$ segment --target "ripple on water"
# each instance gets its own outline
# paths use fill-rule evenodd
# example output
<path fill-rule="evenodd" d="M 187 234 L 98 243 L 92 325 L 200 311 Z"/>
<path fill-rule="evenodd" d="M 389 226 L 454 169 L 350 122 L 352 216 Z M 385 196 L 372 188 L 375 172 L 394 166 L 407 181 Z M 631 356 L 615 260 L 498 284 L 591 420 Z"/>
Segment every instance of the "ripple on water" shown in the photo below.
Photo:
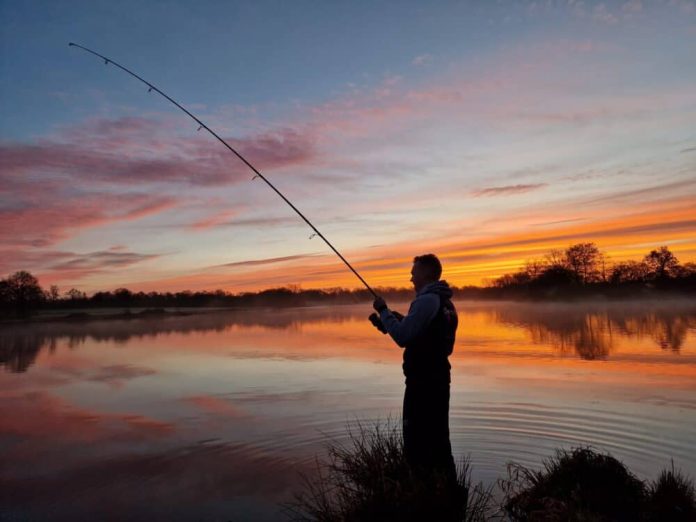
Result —
<path fill-rule="evenodd" d="M 471 454 L 475 473 L 487 477 L 500 476 L 507 462 L 514 461 L 527 466 L 538 467 L 543 459 L 552 455 L 555 449 L 586 445 L 609 452 L 626 463 L 636 473 L 646 476 L 653 476 L 672 459 L 687 471 L 696 469 L 696 460 L 693 455 L 693 441 L 696 437 L 696 428 L 687 428 L 677 419 L 643 415 L 605 407 L 601 409 L 558 407 L 521 403 L 502 404 L 478 402 L 459 406 L 451 412 L 451 439 L 455 454 L 466 453 Z"/>

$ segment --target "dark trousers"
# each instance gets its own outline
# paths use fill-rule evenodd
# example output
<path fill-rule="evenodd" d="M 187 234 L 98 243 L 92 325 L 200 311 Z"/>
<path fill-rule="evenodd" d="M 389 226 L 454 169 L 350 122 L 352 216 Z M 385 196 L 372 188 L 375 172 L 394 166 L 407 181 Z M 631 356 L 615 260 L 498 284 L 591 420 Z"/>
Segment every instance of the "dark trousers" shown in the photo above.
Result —
<path fill-rule="evenodd" d="M 405 456 L 409 464 L 416 473 L 428 475 L 437 472 L 443 475 L 446 479 L 456 481 L 456 469 L 452 454 L 449 432 L 449 410 L 450 388 L 449 382 L 415 382 L 407 379 L 403 407 L 403 432 Z"/>

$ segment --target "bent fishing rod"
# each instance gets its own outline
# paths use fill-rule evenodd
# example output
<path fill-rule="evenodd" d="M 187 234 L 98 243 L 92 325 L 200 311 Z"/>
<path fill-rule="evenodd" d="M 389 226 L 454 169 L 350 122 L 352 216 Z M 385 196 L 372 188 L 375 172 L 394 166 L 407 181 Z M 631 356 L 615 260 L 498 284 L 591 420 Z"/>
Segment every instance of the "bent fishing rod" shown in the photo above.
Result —
<path fill-rule="evenodd" d="M 208 132 L 234 154 L 248 167 L 255 173 L 254 179 L 257 177 L 261 179 L 284 201 L 296 212 L 313 231 L 316 236 L 320 237 L 354 274 L 374 297 L 379 297 L 363 278 L 344 257 L 294 204 L 289 201 L 268 179 L 234 148 L 203 122 L 188 110 L 168 95 L 151 83 L 147 81 L 137 74 L 109 58 L 81 45 L 70 42 L 68 46 L 78 48 L 98 57 L 103 60 L 105 65 L 112 64 L 148 86 L 148 92 L 154 91 L 173 104 L 196 122 L 199 126 L 198 130 L 204 129 Z"/>

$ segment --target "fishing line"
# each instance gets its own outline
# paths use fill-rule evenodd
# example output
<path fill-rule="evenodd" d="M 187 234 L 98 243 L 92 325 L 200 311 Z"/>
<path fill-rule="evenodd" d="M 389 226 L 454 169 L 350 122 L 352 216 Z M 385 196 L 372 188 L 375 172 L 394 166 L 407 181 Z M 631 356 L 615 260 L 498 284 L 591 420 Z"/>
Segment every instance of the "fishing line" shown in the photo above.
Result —
<path fill-rule="evenodd" d="M 154 85 L 132 71 L 116 62 L 90 49 L 75 43 L 70 42 L 69 46 L 78 48 L 83 50 L 102 59 L 105 65 L 112 64 L 148 86 L 148 92 L 155 91 L 177 107 L 199 124 L 198 130 L 204 129 L 207 131 L 233 153 L 248 167 L 255 173 L 254 179 L 257 177 L 261 179 L 284 201 L 295 211 L 314 232 L 310 238 L 316 236 L 320 237 L 329 247 L 345 264 L 362 283 L 373 296 L 377 297 L 376 293 L 344 257 L 294 204 L 289 201 L 276 187 L 243 156 L 203 122 L 172 98 Z"/>

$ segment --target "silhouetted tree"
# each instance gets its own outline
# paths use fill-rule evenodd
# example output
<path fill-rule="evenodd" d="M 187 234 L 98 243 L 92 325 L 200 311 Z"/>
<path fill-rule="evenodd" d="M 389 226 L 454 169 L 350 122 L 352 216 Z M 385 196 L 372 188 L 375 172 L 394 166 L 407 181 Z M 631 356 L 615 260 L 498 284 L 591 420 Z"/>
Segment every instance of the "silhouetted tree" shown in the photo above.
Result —
<path fill-rule="evenodd" d="M 554 249 L 544 256 L 544 263 L 547 268 L 558 267 L 567 267 L 567 259 L 565 254 L 562 250 L 558 249 Z"/>
<path fill-rule="evenodd" d="M 28 272 L 24 271 L 18 271 L 4 280 L 5 284 L 2 290 L 8 303 L 19 317 L 27 315 L 43 301 L 44 297 L 44 293 L 38 282 L 37 278 Z"/>
<path fill-rule="evenodd" d="M 87 298 L 86 293 L 85 293 L 74 288 L 71 288 L 70 290 L 66 292 L 66 296 L 72 301 L 78 301 L 83 300 Z"/>
<path fill-rule="evenodd" d="M 552 265 L 544 270 L 533 282 L 533 286 L 544 288 L 551 287 L 558 287 L 567 286 L 576 281 L 576 275 L 574 271 L 566 267 L 559 265 Z"/>
<path fill-rule="evenodd" d="M 565 252 L 566 259 L 568 267 L 573 271 L 578 281 L 582 284 L 593 282 L 599 280 L 601 253 L 594 243 L 579 243 L 569 247 Z"/>
<path fill-rule="evenodd" d="M 51 285 L 48 291 L 46 291 L 46 299 L 51 302 L 53 303 L 57 302 L 60 298 L 59 286 L 55 285 Z"/>
<path fill-rule="evenodd" d="M 688 280 L 696 280 L 696 263 L 689 262 L 682 265 L 678 265 L 674 270 L 674 276 L 681 279 Z"/>
<path fill-rule="evenodd" d="M 652 275 L 658 279 L 667 279 L 679 264 L 677 259 L 671 251 L 666 246 L 662 246 L 656 250 L 652 250 L 649 254 L 645 256 L 644 261 L 648 266 Z"/>
<path fill-rule="evenodd" d="M 8 310 L 11 306 L 11 301 L 9 285 L 6 280 L 2 279 L 0 282 L 0 310 L 4 312 Z"/>
<path fill-rule="evenodd" d="M 626 262 L 616 264 L 612 269 L 609 281 L 614 284 L 627 283 L 644 282 L 647 278 L 649 271 L 649 267 L 643 262 L 639 262 L 631 260 Z"/>
<path fill-rule="evenodd" d="M 601 281 L 605 283 L 609 281 L 610 276 L 611 272 L 610 263 L 610 259 L 608 255 L 602 252 L 599 262 L 599 276 Z"/>
<path fill-rule="evenodd" d="M 528 260 L 525 264 L 524 272 L 528 275 L 530 280 L 534 280 L 544 271 L 545 267 L 544 262 L 537 260 Z"/>

